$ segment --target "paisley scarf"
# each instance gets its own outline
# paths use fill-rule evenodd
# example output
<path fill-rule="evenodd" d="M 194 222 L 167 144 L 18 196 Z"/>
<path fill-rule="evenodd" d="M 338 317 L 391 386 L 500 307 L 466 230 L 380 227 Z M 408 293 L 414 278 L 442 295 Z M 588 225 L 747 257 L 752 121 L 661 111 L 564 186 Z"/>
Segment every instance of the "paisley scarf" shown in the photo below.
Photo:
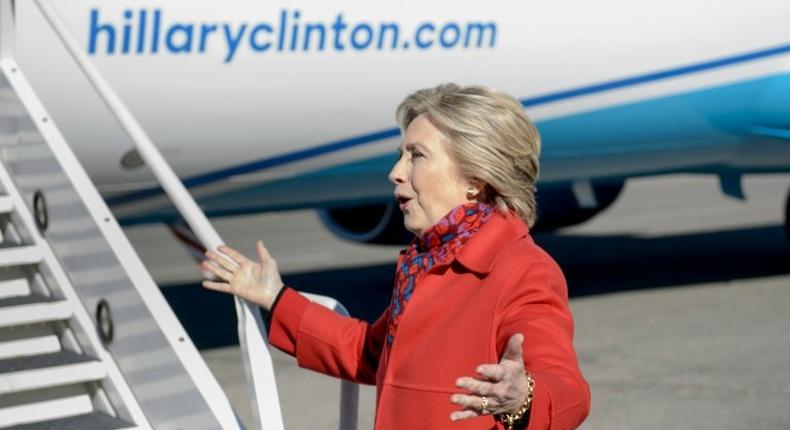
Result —
<path fill-rule="evenodd" d="M 400 318 L 413 293 L 418 280 L 433 267 L 451 261 L 464 245 L 493 213 L 494 207 L 485 203 L 472 202 L 456 207 L 437 223 L 426 230 L 421 238 L 416 238 L 399 258 L 396 273 L 395 287 L 392 295 L 389 320 L 386 340 L 388 348 L 392 345 Z"/>

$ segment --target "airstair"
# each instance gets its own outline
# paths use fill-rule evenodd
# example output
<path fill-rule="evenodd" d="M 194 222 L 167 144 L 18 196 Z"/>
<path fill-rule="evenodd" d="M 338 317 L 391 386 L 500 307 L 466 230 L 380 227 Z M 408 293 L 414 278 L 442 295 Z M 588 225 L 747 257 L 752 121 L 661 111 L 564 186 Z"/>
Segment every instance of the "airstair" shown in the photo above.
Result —
<path fill-rule="evenodd" d="M 109 429 L 148 428 L 148 423 L 114 361 L 106 351 L 99 336 L 109 342 L 113 338 L 111 320 L 107 320 L 101 333 L 96 331 L 92 319 L 76 294 L 75 289 L 42 232 L 47 226 L 43 194 L 35 194 L 34 200 L 40 209 L 35 218 L 4 164 L 0 164 L 0 226 L 2 237 L 0 244 L 0 428 L 15 425 L 25 429 L 66 428 L 82 429 L 101 428 Z M 110 318 L 108 302 L 102 300 L 97 306 L 105 316 Z M 86 231 L 78 224 L 74 224 L 74 231 L 81 236 Z M 45 178 L 48 183 L 56 177 L 51 175 Z"/>
<path fill-rule="evenodd" d="M 226 397 L 99 194 L 25 78 L 14 58 L 14 0 L 0 0 L 0 429 L 65 429 L 82 430 L 141 429 L 187 430 L 244 428 Z M 180 182 L 128 111 L 90 64 L 46 0 L 33 0 L 137 147 L 187 221 L 208 249 L 223 243 Z M 237 299 L 240 344 L 249 383 L 256 429 L 281 430 L 283 426 L 272 365 L 258 308 Z M 340 429 L 356 429 L 357 388 L 345 382 L 341 387 Z M 343 313 L 342 307 L 330 298 L 313 296 L 313 300 Z"/>

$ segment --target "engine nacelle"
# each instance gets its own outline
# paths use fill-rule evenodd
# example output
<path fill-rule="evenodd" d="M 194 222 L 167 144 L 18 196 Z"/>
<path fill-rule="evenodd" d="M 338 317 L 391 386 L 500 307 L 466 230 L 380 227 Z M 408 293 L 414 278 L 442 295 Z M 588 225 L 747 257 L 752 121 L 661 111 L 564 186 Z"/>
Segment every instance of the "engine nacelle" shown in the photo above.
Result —
<path fill-rule="evenodd" d="M 413 234 L 405 229 L 401 212 L 394 201 L 390 203 L 383 203 L 345 208 L 322 209 L 318 211 L 320 218 L 330 231 L 341 238 L 356 242 L 379 244 L 408 244 L 413 238 Z M 579 205 L 571 187 L 567 185 L 546 186 L 541 188 L 537 195 L 538 211 L 538 220 L 532 231 L 536 232 L 553 230 L 581 223 L 591 218 L 613 203 L 623 188 L 623 181 L 612 183 L 593 183 L 592 188 L 598 205 L 593 208 L 584 208 Z"/>
<path fill-rule="evenodd" d="M 549 185 L 540 187 L 537 193 L 537 201 L 538 213 L 537 222 L 530 231 L 537 232 L 550 231 L 579 224 L 590 219 L 611 205 L 620 194 L 624 186 L 623 180 L 614 182 L 596 183 L 591 184 L 596 203 L 595 207 L 587 208 L 581 206 L 571 186 L 566 184 L 553 186 Z"/>
<path fill-rule="evenodd" d="M 379 244 L 408 244 L 415 236 L 404 228 L 403 221 L 403 216 L 395 201 L 391 203 L 377 204 L 345 208 L 322 209 L 318 211 L 320 218 L 330 231 L 340 238 L 356 242 Z"/>

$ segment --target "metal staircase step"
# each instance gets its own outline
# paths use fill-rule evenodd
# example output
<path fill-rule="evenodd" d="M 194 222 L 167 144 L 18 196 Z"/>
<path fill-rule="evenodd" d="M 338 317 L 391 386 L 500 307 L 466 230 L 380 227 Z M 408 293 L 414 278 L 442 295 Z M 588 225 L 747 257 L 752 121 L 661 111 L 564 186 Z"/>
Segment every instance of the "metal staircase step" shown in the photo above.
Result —
<path fill-rule="evenodd" d="M 20 276 L 9 276 L 12 271 L 14 272 L 19 271 L 20 268 L 4 268 L 2 272 L 3 277 L 0 280 L 0 299 L 14 296 L 27 295 L 31 294 L 30 281 L 26 279 L 24 273 L 20 273 Z"/>
<path fill-rule="evenodd" d="M 53 328 L 45 324 L 33 324 L 24 326 L 4 327 L 0 328 L 0 360 L 21 356 L 26 356 L 46 354 L 56 352 L 61 350 L 61 345 L 58 335 Z"/>
<path fill-rule="evenodd" d="M 21 246 L 0 247 L 0 267 L 16 266 L 20 265 L 39 264 L 42 260 L 42 254 L 40 248 L 35 245 L 19 245 Z"/>
<path fill-rule="evenodd" d="M 48 421 L 91 413 L 95 410 L 91 397 L 91 391 L 83 384 L 73 384 L 59 387 L 49 387 L 39 390 L 32 390 L 0 396 L 0 430 L 17 425 Z"/>
<path fill-rule="evenodd" d="M 60 351 L 55 353 L 11 358 L 0 361 L 0 395 L 16 392 L 70 384 L 101 380 L 106 376 L 106 369 L 102 363 L 87 357 L 68 351 Z"/>
<path fill-rule="evenodd" d="M 92 413 L 47 421 L 19 425 L 7 428 L 9 430 L 105 430 L 128 429 L 136 428 L 133 424 L 100 412 L 94 412 Z"/>
<path fill-rule="evenodd" d="M 28 295 L 26 296 L 17 296 L 0 299 L 0 327 L 6 327 L 41 322 L 63 320 L 72 317 L 72 311 L 71 307 L 67 301 L 54 299 L 38 295 Z"/>
<path fill-rule="evenodd" d="M 0 195 L 0 214 L 6 214 L 12 212 L 14 208 L 14 204 L 12 199 L 10 196 L 6 195 Z"/>

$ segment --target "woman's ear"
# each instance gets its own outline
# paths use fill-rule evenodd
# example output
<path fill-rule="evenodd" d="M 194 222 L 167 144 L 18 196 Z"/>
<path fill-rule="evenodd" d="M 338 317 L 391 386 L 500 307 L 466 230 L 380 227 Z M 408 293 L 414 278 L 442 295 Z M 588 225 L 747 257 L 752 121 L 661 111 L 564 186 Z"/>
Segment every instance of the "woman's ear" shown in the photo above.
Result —
<path fill-rule="evenodd" d="M 485 188 L 485 184 L 481 181 L 477 180 L 473 180 L 468 183 L 467 190 L 466 196 L 469 201 L 477 200 L 479 201 L 485 198 L 484 194 Z"/>

